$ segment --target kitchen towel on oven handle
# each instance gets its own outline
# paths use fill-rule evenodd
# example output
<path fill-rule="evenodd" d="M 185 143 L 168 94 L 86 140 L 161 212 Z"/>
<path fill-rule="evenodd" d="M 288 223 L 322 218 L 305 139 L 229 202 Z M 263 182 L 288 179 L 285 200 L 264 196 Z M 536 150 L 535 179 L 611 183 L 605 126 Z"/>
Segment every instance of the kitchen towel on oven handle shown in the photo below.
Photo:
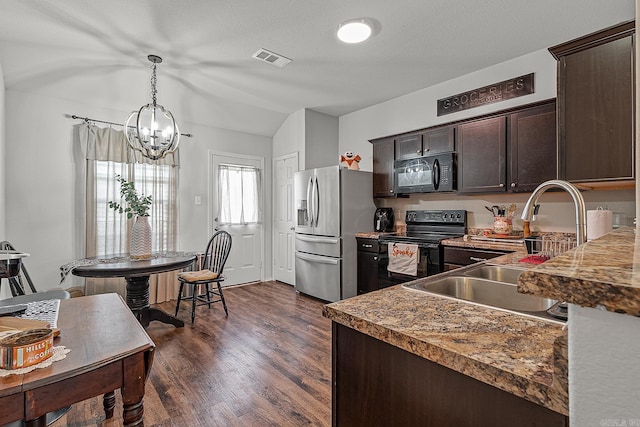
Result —
<path fill-rule="evenodd" d="M 418 252 L 419 250 L 418 245 L 412 244 L 395 243 L 389 242 L 388 245 L 388 254 L 389 260 L 387 269 L 389 272 L 412 276 L 417 276 L 418 264 Z"/>

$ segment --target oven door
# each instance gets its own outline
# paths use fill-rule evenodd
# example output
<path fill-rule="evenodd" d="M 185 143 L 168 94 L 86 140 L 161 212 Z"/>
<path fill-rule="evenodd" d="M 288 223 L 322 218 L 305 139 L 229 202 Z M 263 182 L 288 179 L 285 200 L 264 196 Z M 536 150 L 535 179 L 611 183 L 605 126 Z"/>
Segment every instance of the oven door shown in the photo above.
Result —
<path fill-rule="evenodd" d="M 425 243 L 418 243 L 417 272 L 416 276 L 402 274 L 395 272 L 387 271 L 378 279 L 388 286 L 394 284 L 398 284 L 437 274 L 444 271 L 443 258 L 443 247 L 437 243 Z M 391 241 L 384 244 L 392 244 L 395 242 Z M 387 252 L 392 253 L 391 247 Z M 396 242 L 399 243 L 407 243 L 405 242 Z"/>

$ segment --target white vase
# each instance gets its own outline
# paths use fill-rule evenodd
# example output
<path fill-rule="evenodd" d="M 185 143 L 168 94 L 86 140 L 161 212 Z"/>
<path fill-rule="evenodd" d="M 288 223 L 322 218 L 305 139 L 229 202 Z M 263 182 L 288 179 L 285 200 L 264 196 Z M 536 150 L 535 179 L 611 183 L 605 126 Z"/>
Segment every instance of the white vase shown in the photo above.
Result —
<path fill-rule="evenodd" d="M 152 246 L 151 241 L 151 228 L 148 216 L 137 216 L 133 225 L 130 238 L 130 258 L 141 259 L 151 258 L 151 250 Z"/>

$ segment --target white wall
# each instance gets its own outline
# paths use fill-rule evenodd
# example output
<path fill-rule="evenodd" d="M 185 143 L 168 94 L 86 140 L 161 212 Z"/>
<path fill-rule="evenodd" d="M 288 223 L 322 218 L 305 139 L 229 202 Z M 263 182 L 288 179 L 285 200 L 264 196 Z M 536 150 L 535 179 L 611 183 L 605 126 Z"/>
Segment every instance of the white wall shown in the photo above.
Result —
<path fill-rule="evenodd" d="M 285 121 L 273 136 L 273 158 L 292 153 L 298 152 L 299 170 L 335 165 L 339 163 L 338 146 L 338 132 L 339 122 L 337 117 L 332 116 L 309 109 L 301 109 L 289 115 Z"/>
<path fill-rule="evenodd" d="M 301 109 L 288 116 L 281 126 L 273 136 L 273 148 L 272 152 L 274 158 L 291 153 L 298 152 L 299 165 L 298 166 L 300 171 L 306 169 L 305 164 L 305 109 Z"/>
<path fill-rule="evenodd" d="M 0 241 L 5 240 L 6 233 L 5 184 L 5 175 L 6 171 L 5 164 L 5 148 L 6 144 L 5 140 L 6 126 L 5 100 L 6 94 L 3 73 L 1 63 L 0 65 Z"/>
<path fill-rule="evenodd" d="M 339 163 L 338 145 L 339 121 L 337 117 L 306 109 L 305 112 L 305 169 L 315 168 L 336 165 Z"/>
<path fill-rule="evenodd" d="M 339 117 L 339 152 L 352 151 L 361 155 L 360 169 L 372 171 L 372 146 L 368 140 L 468 118 L 556 97 L 556 61 L 547 50 L 543 49 L 431 87 Z M 407 199 L 378 199 L 376 205 L 394 208 L 396 219 L 403 219 L 405 210 L 410 209 L 466 209 L 469 213 L 469 227 L 476 228 L 491 227 L 492 215 L 484 209 L 484 205 L 517 203 L 517 214 L 521 213 L 529 194 L 506 194 L 471 196 L 464 196 L 440 194 L 414 195 Z M 438 117 L 436 108 L 438 99 L 526 74 L 535 72 L 535 93 L 513 99 Z M 534 230 L 575 232 L 575 218 L 573 204 L 568 194 L 555 193 L 542 195 L 540 216 L 531 224 Z M 583 192 L 588 209 L 594 209 L 599 206 L 606 206 L 614 211 L 626 214 L 630 220 L 635 216 L 635 194 L 633 190 L 619 191 Z M 518 219 L 513 227 L 521 229 L 523 224 Z"/>
<path fill-rule="evenodd" d="M 6 95 L 6 178 L 6 236 L 18 249 L 32 254 L 25 262 L 38 289 L 46 289 L 58 286 L 59 266 L 84 256 L 84 227 L 78 222 L 85 209 L 77 195 L 82 183 L 78 182 L 72 144 L 72 127 L 79 122 L 65 118 L 65 114 L 76 114 L 118 123 L 122 121 L 126 113 L 33 94 L 7 90 Z M 194 133 L 194 138 L 184 138 L 181 143 L 181 164 L 179 180 L 180 195 L 179 250 L 203 250 L 209 235 L 207 216 L 208 190 L 208 150 L 224 151 L 265 157 L 265 200 L 266 204 L 265 259 L 271 258 L 271 197 L 271 138 L 195 125 L 183 120 L 180 124 L 182 132 Z M 202 196 L 203 205 L 194 207 L 194 195 Z M 265 277 L 271 277 L 271 264 L 265 262 Z M 79 282 L 75 279 L 65 283 L 65 287 Z"/>
<path fill-rule="evenodd" d="M 577 427 L 625 426 L 640 426 L 640 365 L 637 358 L 640 353 L 640 318 L 591 308 L 586 308 L 569 304 L 569 381 L 570 425 Z"/>

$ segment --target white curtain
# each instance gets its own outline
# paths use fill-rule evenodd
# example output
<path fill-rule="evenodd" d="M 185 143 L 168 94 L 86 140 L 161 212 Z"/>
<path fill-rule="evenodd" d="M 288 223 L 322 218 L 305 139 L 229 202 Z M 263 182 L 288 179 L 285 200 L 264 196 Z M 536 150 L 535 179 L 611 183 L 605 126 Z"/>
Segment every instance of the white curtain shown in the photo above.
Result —
<path fill-rule="evenodd" d="M 122 131 L 85 124 L 79 126 L 78 132 L 83 153 L 86 160 L 86 257 L 117 255 L 128 253 L 130 230 L 134 220 L 127 220 L 126 215 L 117 213 L 108 207 L 108 201 L 120 201 L 120 185 L 115 179 L 115 175 L 121 175 L 124 179 L 134 182 L 139 194 L 152 195 L 153 201 L 150 212 L 150 221 L 152 228 L 152 248 L 154 252 L 168 252 L 176 250 L 177 216 L 178 156 L 177 152 L 155 162 L 139 156 L 129 148 Z M 178 284 L 175 271 L 150 276 L 150 302 L 155 303 L 173 299 L 177 296 Z M 114 279 L 86 279 L 85 294 L 117 292 L 125 296 L 125 284 L 122 278 Z"/>
<path fill-rule="evenodd" d="M 218 171 L 218 211 L 218 222 L 223 225 L 257 224 L 261 222 L 260 191 L 260 170 L 254 167 L 234 165 L 220 165 Z"/>

